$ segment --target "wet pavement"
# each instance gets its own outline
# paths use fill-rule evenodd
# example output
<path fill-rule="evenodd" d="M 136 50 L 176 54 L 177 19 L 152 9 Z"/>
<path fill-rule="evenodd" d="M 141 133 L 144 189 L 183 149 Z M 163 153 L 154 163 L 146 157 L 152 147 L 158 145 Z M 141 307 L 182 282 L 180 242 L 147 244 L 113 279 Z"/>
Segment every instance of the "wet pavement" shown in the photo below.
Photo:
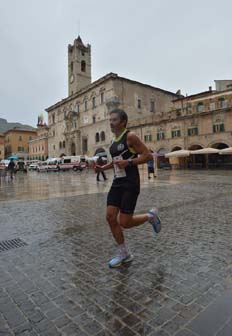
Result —
<path fill-rule="evenodd" d="M 144 212 L 154 205 L 158 205 L 163 225 L 161 233 L 155 236 L 149 224 L 125 231 L 126 239 L 135 258 L 131 265 L 110 271 L 106 262 L 115 254 L 115 244 L 105 220 L 105 208 L 106 194 L 111 182 L 111 175 L 106 182 L 95 183 L 95 174 L 66 172 L 62 173 L 38 173 L 18 174 L 14 181 L 2 180 L 0 186 L 0 242 L 19 238 L 28 245 L 6 251 L 0 252 L 0 335 L 96 335 L 101 336 L 105 335 L 196 336 L 232 336 L 232 213 L 231 209 L 232 195 L 232 171 L 195 171 L 191 172 L 175 171 L 160 171 L 157 179 L 148 181 L 145 173 L 142 172 L 142 188 L 137 207 L 138 214 Z"/>

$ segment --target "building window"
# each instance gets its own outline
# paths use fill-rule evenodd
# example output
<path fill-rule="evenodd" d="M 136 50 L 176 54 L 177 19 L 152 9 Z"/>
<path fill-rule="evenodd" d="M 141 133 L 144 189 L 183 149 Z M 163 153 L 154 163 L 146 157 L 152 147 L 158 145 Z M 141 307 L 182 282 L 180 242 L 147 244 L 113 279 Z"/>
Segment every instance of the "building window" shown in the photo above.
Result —
<path fill-rule="evenodd" d="M 105 103 L 104 102 L 104 92 L 102 92 L 100 96 L 101 104 Z"/>
<path fill-rule="evenodd" d="M 52 122 L 54 125 L 55 121 L 55 115 L 53 113 L 52 118 Z"/>
<path fill-rule="evenodd" d="M 53 145 L 53 150 L 55 150 L 55 145 Z"/>
<path fill-rule="evenodd" d="M 190 127 L 192 128 L 188 128 L 188 136 L 191 136 L 198 135 L 198 127 Z"/>
<path fill-rule="evenodd" d="M 94 96 L 92 99 L 92 107 L 93 109 L 96 108 L 96 98 Z"/>
<path fill-rule="evenodd" d="M 163 130 L 159 130 L 161 131 L 158 131 L 157 136 L 157 141 L 162 140 L 166 139 L 165 138 L 165 134 Z"/>
<path fill-rule="evenodd" d="M 176 130 L 172 130 L 172 138 L 180 137 L 181 136 L 181 132 L 180 129 L 174 129 Z"/>
<path fill-rule="evenodd" d="M 137 102 L 137 108 L 140 109 L 141 109 L 141 99 L 138 99 Z"/>
<path fill-rule="evenodd" d="M 210 103 L 209 107 L 211 111 L 214 110 L 215 110 L 215 102 L 211 102 L 213 103 Z"/>
<path fill-rule="evenodd" d="M 150 103 L 150 112 L 155 112 L 155 105 L 154 100 L 151 100 Z"/>
<path fill-rule="evenodd" d="M 86 62 L 85 61 L 81 61 L 81 70 L 82 72 L 86 72 Z"/>
<path fill-rule="evenodd" d="M 59 147 L 61 150 L 62 146 L 62 142 L 59 142 Z"/>
<path fill-rule="evenodd" d="M 187 114 L 191 113 L 192 111 L 192 104 L 188 102 L 186 105 L 186 110 Z"/>
<path fill-rule="evenodd" d="M 100 141 L 100 138 L 99 133 L 96 133 L 95 138 L 96 143 Z"/>
<path fill-rule="evenodd" d="M 96 122 L 96 116 L 93 116 L 93 124 L 97 123 Z"/>
<path fill-rule="evenodd" d="M 144 135 L 144 141 L 147 142 L 151 142 L 152 140 L 152 135 L 150 134 L 146 134 L 148 135 Z"/>
<path fill-rule="evenodd" d="M 213 133 L 215 133 L 224 132 L 225 130 L 224 123 L 215 123 L 213 126 Z"/>
<path fill-rule="evenodd" d="M 73 71 L 73 62 L 70 63 L 70 69 L 72 73 Z"/>
<path fill-rule="evenodd" d="M 101 133 L 101 141 L 105 141 L 105 132 L 103 130 Z"/>
<path fill-rule="evenodd" d="M 224 97 L 222 97 L 218 99 L 219 108 L 226 108 L 227 106 L 226 102 Z"/>
<path fill-rule="evenodd" d="M 22 141 L 22 136 L 19 136 L 19 141 Z"/>
<path fill-rule="evenodd" d="M 76 112 L 79 113 L 80 113 L 80 105 L 78 103 L 76 106 Z"/>
<path fill-rule="evenodd" d="M 88 139 L 87 138 L 83 138 L 82 146 L 83 152 L 83 153 L 87 153 L 88 151 Z"/>
<path fill-rule="evenodd" d="M 197 105 L 197 112 L 203 112 L 204 110 L 204 106 L 202 102 L 199 102 Z"/>
<path fill-rule="evenodd" d="M 55 136 L 55 130 L 53 130 L 53 136 Z"/>
<path fill-rule="evenodd" d="M 85 103 L 85 111 L 87 111 L 88 106 L 87 101 L 86 99 L 84 105 Z"/>
<path fill-rule="evenodd" d="M 63 143 L 63 148 L 65 148 L 65 144 L 66 145 L 64 140 Z"/>

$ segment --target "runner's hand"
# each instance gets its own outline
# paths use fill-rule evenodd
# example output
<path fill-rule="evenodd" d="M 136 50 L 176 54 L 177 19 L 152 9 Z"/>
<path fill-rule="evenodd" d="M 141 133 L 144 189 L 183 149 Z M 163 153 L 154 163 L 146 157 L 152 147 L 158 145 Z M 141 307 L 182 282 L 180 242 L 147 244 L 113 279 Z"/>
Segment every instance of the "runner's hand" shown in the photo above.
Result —
<path fill-rule="evenodd" d="M 113 162 L 121 169 L 123 169 L 127 167 L 128 165 L 128 160 L 120 160 Z"/>
<path fill-rule="evenodd" d="M 102 166 L 98 165 L 96 165 L 95 168 L 95 172 L 97 173 L 103 171 Z"/>

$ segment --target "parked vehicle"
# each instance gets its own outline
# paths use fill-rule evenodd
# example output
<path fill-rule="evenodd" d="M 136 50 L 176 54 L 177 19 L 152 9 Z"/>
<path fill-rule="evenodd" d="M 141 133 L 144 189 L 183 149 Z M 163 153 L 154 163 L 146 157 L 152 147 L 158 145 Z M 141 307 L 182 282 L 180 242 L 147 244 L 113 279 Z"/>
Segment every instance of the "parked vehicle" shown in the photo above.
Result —
<path fill-rule="evenodd" d="M 58 166 L 60 170 L 69 170 L 71 169 L 75 171 L 82 171 L 85 167 L 86 169 L 86 160 L 85 156 L 80 156 L 80 155 L 78 156 L 65 156 L 60 159 L 58 163 Z"/>
<path fill-rule="evenodd" d="M 29 172 L 31 170 L 37 170 L 39 166 L 39 164 L 37 163 L 31 163 L 28 167 Z"/>
<path fill-rule="evenodd" d="M 54 171 L 58 171 L 59 169 L 58 165 L 59 159 L 53 158 L 55 159 L 49 159 L 45 161 L 40 164 L 39 165 L 37 169 L 38 172 L 43 172 Z"/>

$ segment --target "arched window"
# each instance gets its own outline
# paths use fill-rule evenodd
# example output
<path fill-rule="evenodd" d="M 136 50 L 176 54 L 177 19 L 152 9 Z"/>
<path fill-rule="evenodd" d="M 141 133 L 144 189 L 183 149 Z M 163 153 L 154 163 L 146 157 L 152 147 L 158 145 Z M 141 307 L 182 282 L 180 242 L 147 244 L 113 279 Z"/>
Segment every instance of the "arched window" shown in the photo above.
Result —
<path fill-rule="evenodd" d="M 95 138 L 96 143 L 100 141 L 99 133 L 96 133 Z"/>
<path fill-rule="evenodd" d="M 62 147 L 62 142 L 60 140 L 59 145 L 60 150 Z"/>
<path fill-rule="evenodd" d="M 86 62 L 85 61 L 81 61 L 81 70 L 82 72 L 86 72 Z"/>
<path fill-rule="evenodd" d="M 65 141 L 63 141 L 63 148 L 65 148 Z"/>
<path fill-rule="evenodd" d="M 101 141 L 105 141 L 105 132 L 103 130 L 101 133 Z"/>

